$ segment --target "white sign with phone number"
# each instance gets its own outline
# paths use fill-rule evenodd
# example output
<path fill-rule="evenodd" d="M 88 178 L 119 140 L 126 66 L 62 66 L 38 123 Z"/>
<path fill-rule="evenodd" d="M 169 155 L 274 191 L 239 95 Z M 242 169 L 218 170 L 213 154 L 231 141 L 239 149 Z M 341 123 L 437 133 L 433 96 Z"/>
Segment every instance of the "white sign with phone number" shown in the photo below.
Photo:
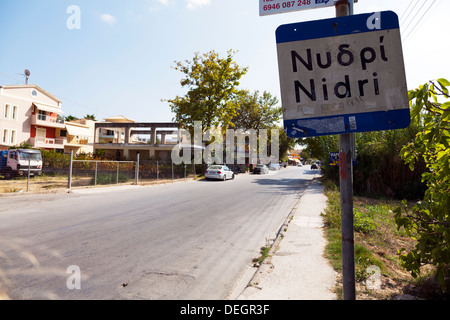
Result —
<path fill-rule="evenodd" d="M 310 9 L 321 8 L 335 5 L 335 0 L 260 0 L 260 16 L 295 11 Z"/>

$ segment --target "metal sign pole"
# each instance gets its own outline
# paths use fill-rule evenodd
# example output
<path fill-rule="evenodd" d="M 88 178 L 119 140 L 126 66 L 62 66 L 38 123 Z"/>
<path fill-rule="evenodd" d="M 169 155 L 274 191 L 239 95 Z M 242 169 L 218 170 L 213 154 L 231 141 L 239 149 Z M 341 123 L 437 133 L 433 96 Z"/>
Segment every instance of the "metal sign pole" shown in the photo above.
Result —
<path fill-rule="evenodd" d="M 344 300 L 356 300 L 355 287 L 355 273 L 354 250 L 353 215 L 353 206 L 352 157 L 352 134 L 341 134 L 339 137 L 340 159 L 340 190 L 341 212 L 342 257 L 343 279 L 343 294 Z M 336 3 L 336 17 L 348 16 L 353 14 L 353 0 L 341 0 Z"/>
<path fill-rule="evenodd" d="M 27 182 L 27 193 L 29 190 L 30 174 L 31 164 L 31 157 L 29 157 L 28 162 L 28 167 Z"/>
<path fill-rule="evenodd" d="M 139 181 L 139 172 L 140 158 L 140 154 L 138 151 L 137 155 L 135 175 L 135 184 L 138 185 Z"/>
<path fill-rule="evenodd" d="M 68 189 L 71 190 L 72 183 L 72 179 L 73 161 L 73 150 L 70 150 L 70 154 L 69 157 L 70 157 L 69 161 L 69 165 L 68 180 Z"/>

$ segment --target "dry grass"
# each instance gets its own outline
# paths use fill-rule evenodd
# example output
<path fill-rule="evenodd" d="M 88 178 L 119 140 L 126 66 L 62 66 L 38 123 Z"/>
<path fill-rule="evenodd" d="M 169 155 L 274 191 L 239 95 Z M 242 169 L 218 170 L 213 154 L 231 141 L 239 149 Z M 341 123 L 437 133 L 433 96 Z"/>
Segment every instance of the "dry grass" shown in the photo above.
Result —
<path fill-rule="evenodd" d="M 37 176 L 30 178 L 29 187 L 29 192 L 49 191 L 49 192 L 68 188 L 68 176 Z M 27 178 L 21 177 L 7 180 L 3 179 L 0 179 L 0 194 L 27 192 Z M 191 180 L 195 177 L 191 175 L 183 179 L 157 179 L 159 180 L 151 179 L 139 179 L 139 185 L 148 185 L 169 183 L 179 181 Z M 72 179 L 72 187 L 94 187 L 93 182 L 93 177 L 79 176 L 74 176 Z M 119 185 L 129 184 L 133 184 L 135 183 L 134 179 L 129 179 L 128 181 L 123 183 L 119 181 Z M 100 180 L 97 186 L 101 186 Z"/>
<path fill-rule="evenodd" d="M 29 184 L 29 191 L 40 191 L 58 188 L 67 188 L 68 184 L 68 178 L 63 176 L 52 177 L 46 176 L 41 176 L 37 177 L 31 177 Z M 0 193 L 8 193 L 23 192 L 27 191 L 27 178 L 16 178 L 14 179 L 4 180 L 0 180 Z"/>

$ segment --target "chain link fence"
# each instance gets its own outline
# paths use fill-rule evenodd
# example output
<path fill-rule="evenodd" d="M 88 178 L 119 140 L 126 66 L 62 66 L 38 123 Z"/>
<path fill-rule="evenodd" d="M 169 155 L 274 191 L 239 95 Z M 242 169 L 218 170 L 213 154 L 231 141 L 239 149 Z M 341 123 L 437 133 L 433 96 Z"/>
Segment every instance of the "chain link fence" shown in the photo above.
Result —
<path fill-rule="evenodd" d="M 68 182 L 68 188 L 77 187 L 102 185 L 119 184 L 131 183 L 136 182 L 136 162 L 132 161 L 111 161 L 89 160 L 73 160 L 69 163 Z"/>
<path fill-rule="evenodd" d="M 68 181 L 69 187 L 106 185 L 115 184 L 144 184 L 190 178 L 192 179 L 196 177 L 196 169 L 194 165 L 188 164 L 181 164 L 177 165 L 170 161 L 142 160 L 144 161 L 108 161 L 86 160 L 72 160 L 71 169 L 69 163 L 69 172 Z"/>
<path fill-rule="evenodd" d="M 15 177 L 11 179 L 0 179 L 0 194 L 5 193 L 15 193 L 19 192 L 52 190 L 57 189 L 69 189 L 79 187 L 91 187 L 107 185 L 114 185 L 133 184 L 141 185 L 168 182 L 184 179 L 194 179 L 196 176 L 204 171 L 203 165 L 183 164 L 175 164 L 171 161 L 146 160 L 128 161 L 76 159 L 68 155 L 61 154 L 61 155 L 49 157 L 43 157 L 43 170 L 41 176 L 29 177 Z"/>

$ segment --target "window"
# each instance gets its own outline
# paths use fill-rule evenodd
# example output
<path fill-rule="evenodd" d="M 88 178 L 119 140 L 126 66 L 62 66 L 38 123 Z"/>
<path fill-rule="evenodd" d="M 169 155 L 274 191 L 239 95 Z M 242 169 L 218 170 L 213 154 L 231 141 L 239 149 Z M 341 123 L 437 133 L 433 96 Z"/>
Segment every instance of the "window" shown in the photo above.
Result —
<path fill-rule="evenodd" d="M 42 110 L 39 110 L 38 115 L 38 120 L 46 121 L 46 112 Z"/>
<path fill-rule="evenodd" d="M 10 144 L 15 145 L 16 141 L 16 130 L 11 130 L 10 143 Z"/>
<path fill-rule="evenodd" d="M 18 120 L 18 106 L 13 106 L 12 111 L 12 119 L 14 120 Z"/>
<path fill-rule="evenodd" d="M 8 104 L 5 105 L 4 115 L 4 119 L 8 119 L 9 117 L 10 109 L 10 105 Z"/>
<path fill-rule="evenodd" d="M 8 141 L 9 131 L 8 129 L 4 129 L 3 132 L 3 137 L 2 142 L 5 144 L 7 144 Z"/>
<path fill-rule="evenodd" d="M 60 137 L 67 137 L 67 130 L 61 129 L 60 132 Z"/>

